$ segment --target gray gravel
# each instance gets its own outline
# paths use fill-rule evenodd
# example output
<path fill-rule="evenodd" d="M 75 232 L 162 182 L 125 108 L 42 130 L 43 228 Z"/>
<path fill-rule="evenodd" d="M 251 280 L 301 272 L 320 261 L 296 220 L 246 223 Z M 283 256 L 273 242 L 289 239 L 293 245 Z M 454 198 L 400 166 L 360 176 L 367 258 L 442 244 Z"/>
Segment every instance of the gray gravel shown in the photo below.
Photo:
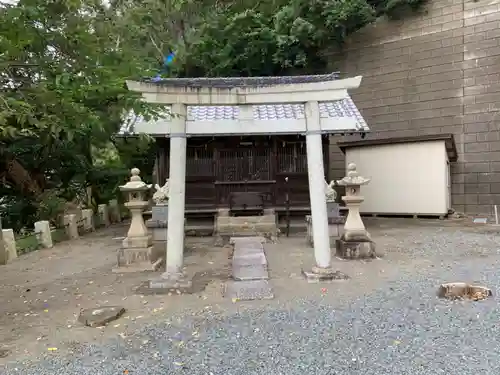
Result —
<path fill-rule="evenodd" d="M 297 300 L 287 304 L 290 308 L 271 304 L 264 308 L 242 309 L 238 314 L 216 315 L 208 312 L 200 316 L 184 319 L 178 323 L 151 326 L 126 339 L 118 338 L 102 346 L 82 346 L 74 358 L 63 359 L 55 356 L 35 365 L 14 365 L 6 369 L 0 369 L 0 374 L 75 375 L 115 375 L 127 370 L 129 374 L 154 375 L 177 374 L 250 375 L 257 374 L 290 375 L 307 373 L 316 374 L 362 374 L 366 375 L 401 374 L 408 375 L 425 374 L 500 375 L 500 339 L 499 312 L 495 296 L 500 287 L 500 262 L 498 237 L 492 234 L 461 233 L 448 230 L 442 233 L 436 229 L 413 235 L 400 242 L 401 251 L 411 248 L 417 254 L 443 259 L 446 252 L 454 251 L 454 259 L 390 279 L 376 291 L 349 301 L 342 301 L 318 296 L 310 300 Z M 436 286 L 441 282 L 457 280 L 482 282 L 493 290 L 494 298 L 480 302 L 451 302 L 439 300 L 435 297 Z"/>

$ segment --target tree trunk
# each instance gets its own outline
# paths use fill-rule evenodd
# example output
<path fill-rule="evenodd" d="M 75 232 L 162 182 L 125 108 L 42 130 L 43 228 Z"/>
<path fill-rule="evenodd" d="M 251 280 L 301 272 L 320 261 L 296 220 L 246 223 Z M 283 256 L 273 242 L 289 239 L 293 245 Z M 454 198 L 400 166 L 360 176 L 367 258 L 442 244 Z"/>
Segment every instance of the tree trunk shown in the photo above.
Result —
<path fill-rule="evenodd" d="M 42 190 L 40 186 L 36 180 L 32 178 L 28 170 L 25 169 L 16 159 L 11 157 L 7 162 L 7 174 L 12 181 L 19 187 L 22 192 L 27 192 L 37 198 L 42 194 Z"/>

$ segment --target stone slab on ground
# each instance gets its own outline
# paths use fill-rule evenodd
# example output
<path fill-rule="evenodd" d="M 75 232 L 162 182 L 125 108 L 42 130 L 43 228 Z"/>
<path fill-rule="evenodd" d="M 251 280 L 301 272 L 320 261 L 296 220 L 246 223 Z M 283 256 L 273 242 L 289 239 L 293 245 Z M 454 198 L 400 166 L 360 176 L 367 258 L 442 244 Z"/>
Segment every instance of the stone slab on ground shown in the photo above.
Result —
<path fill-rule="evenodd" d="M 260 254 L 264 254 L 264 250 L 263 248 L 253 247 L 240 247 L 234 249 L 233 256 L 237 258 L 244 256 L 250 255 L 254 255 L 258 256 Z"/>
<path fill-rule="evenodd" d="M 241 301 L 248 300 L 270 299 L 274 298 L 271 286 L 267 280 L 254 280 L 250 281 L 230 281 L 226 283 L 224 292 L 224 296 L 232 299 Z"/>
<path fill-rule="evenodd" d="M 253 266 L 262 265 L 267 266 L 267 260 L 264 253 L 257 253 L 253 254 L 234 254 L 232 263 L 233 267 L 242 266 Z"/>
<path fill-rule="evenodd" d="M 125 312 L 125 308 L 118 306 L 102 306 L 102 307 L 86 309 L 82 310 L 81 311 L 78 317 L 78 321 L 83 324 L 90 327 L 95 327 L 104 326 L 108 323 L 117 319 Z"/>
<path fill-rule="evenodd" d="M 250 242 L 237 242 L 233 245 L 235 250 L 242 249 L 258 249 L 263 250 L 263 245 L 259 242 L 252 242 L 248 241 Z"/>
<path fill-rule="evenodd" d="M 142 295 L 166 295 L 171 296 L 188 294 L 192 294 L 201 291 L 195 285 L 191 284 L 186 284 L 175 287 L 167 284 L 162 285 L 161 283 L 151 283 L 151 281 L 144 282 L 135 289 L 135 293 Z"/>
<path fill-rule="evenodd" d="M 265 243 L 267 242 L 265 238 L 261 236 L 243 236 L 241 237 L 231 237 L 229 241 L 230 244 L 234 245 L 238 243 L 244 243 L 242 242 L 249 243 L 247 242 L 254 243 Z"/>
<path fill-rule="evenodd" d="M 258 265 L 254 266 L 233 266 L 232 273 L 233 278 L 238 281 L 261 280 L 267 280 L 269 276 L 268 277 L 268 272 L 266 267 L 262 265 Z"/>
<path fill-rule="evenodd" d="M 308 283 L 313 283 L 328 282 L 348 280 L 351 278 L 349 276 L 339 271 L 333 271 L 329 273 L 319 273 L 311 271 L 302 270 L 302 275 L 304 276 Z"/>

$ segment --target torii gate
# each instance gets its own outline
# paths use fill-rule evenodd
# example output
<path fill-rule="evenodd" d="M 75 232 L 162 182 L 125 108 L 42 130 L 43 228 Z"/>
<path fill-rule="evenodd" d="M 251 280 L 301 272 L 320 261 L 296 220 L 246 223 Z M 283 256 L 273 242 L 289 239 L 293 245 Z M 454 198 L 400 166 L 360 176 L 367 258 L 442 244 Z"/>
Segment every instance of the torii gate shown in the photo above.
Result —
<path fill-rule="evenodd" d="M 338 80 L 336 74 L 321 75 L 276 77 L 232 78 L 182 78 L 148 79 L 137 81 L 127 81 L 128 88 L 133 91 L 140 92 L 146 102 L 162 104 L 170 107 L 170 114 L 157 121 L 134 121 L 134 132 L 170 138 L 170 170 L 169 181 L 170 193 L 167 236 L 166 271 L 161 277 L 166 281 L 178 285 L 182 277 L 184 233 L 186 162 L 186 137 L 207 136 L 222 136 L 298 134 L 305 135 L 309 186 L 316 266 L 313 271 L 323 274 L 331 273 L 331 254 L 324 184 L 324 167 L 321 135 L 325 134 L 365 132 L 369 129 L 346 90 L 358 88 L 361 82 L 362 76 Z M 229 117 L 213 115 L 218 111 L 224 111 L 229 109 L 235 114 Z M 212 116 L 201 116 L 200 113 L 212 113 Z M 269 117 L 269 112 L 275 113 Z"/>

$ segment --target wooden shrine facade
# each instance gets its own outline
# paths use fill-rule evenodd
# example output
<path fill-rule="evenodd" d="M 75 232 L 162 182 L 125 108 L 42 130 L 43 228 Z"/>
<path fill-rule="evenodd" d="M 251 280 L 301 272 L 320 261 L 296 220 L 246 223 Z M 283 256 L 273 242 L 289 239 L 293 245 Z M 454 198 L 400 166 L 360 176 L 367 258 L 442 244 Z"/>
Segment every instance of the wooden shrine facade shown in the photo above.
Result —
<path fill-rule="evenodd" d="M 310 210 L 309 187 L 307 169 L 307 157 L 305 136 L 297 135 L 276 135 L 270 136 L 247 136 L 191 137 L 187 139 L 186 187 L 186 208 L 191 210 L 206 209 L 229 208 L 231 194 L 241 192 L 256 192 L 262 195 L 266 208 L 284 208 L 288 204 L 295 209 Z M 161 186 L 169 176 L 169 153 L 170 143 L 168 138 L 157 138 L 156 179 Z M 328 138 L 326 134 L 323 138 L 323 157 L 326 171 L 328 171 Z"/>

